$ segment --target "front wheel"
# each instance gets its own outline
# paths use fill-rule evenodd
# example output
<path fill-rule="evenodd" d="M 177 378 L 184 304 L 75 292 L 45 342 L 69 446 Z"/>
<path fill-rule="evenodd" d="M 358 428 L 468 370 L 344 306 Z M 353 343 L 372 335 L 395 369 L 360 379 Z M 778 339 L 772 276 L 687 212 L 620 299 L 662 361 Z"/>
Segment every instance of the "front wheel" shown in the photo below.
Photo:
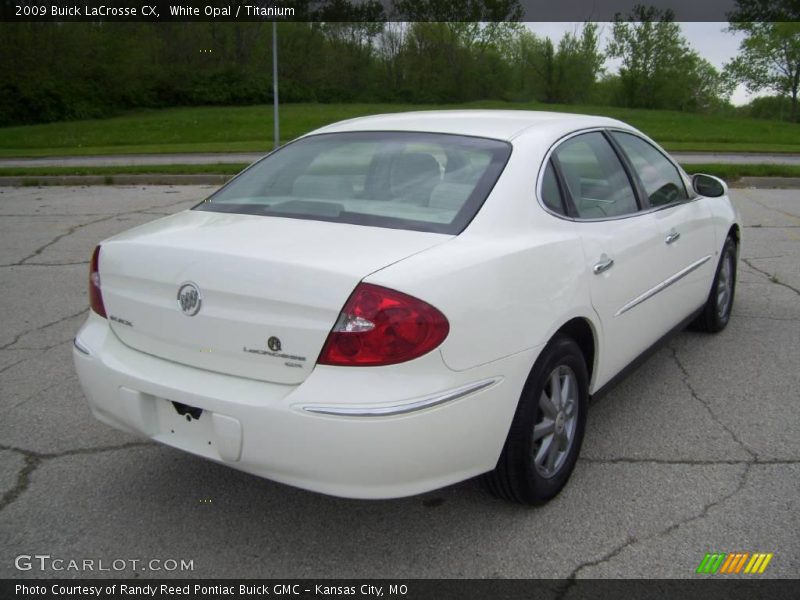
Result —
<path fill-rule="evenodd" d="M 728 237 L 723 248 L 711 290 L 701 313 L 693 323 L 694 328 L 704 332 L 716 333 L 724 329 L 729 321 L 734 298 L 736 279 L 736 268 L 737 250 L 735 241 L 732 237 Z"/>
<path fill-rule="evenodd" d="M 570 338 L 559 334 L 546 346 L 533 368 L 524 388 L 505 444 L 495 470 L 485 476 L 490 491 L 500 498 L 525 504 L 543 504 L 559 493 L 566 483 L 574 467 L 581 447 L 585 426 L 588 401 L 588 373 L 583 355 L 577 344 Z"/>

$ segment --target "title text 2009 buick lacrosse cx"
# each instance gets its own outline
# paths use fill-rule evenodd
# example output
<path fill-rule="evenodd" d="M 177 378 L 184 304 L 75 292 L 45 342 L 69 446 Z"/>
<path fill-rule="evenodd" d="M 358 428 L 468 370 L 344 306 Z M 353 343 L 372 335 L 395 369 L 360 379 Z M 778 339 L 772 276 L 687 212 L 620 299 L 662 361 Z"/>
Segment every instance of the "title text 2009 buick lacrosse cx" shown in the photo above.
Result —
<path fill-rule="evenodd" d="M 347 497 L 386 498 L 417 494 L 484 473 L 490 489 L 502 498 L 530 504 L 543 503 L 560 492 L 574 467 L 583 437 L 589 397 L 600 393 L 630 364 L 664 336 L 688 324 L 713 333 L 727 326 L 734 295 L 740 226 L 723 181 L 702 174 L 690 179 L 654 142 L 622 122 L 600 117 L 517 111 L 439 111 L 365 117 L 334 124 L 312 132 L 262 159 L 194 208 L 133 229 L 102 242 L 93 253 L 90 278 L 91 314 L 75 338 L 75 366 L 94 415 L 101 421 L 245 471 L 310 490 Z"/>

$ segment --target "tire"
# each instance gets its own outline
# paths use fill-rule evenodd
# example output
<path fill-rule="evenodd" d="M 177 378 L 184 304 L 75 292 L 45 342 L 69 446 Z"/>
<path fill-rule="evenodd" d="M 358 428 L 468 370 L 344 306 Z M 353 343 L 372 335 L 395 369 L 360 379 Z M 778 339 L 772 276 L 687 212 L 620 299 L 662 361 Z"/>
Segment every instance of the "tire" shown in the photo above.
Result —
<path fill-rule="evenodd" d="M 485 482 L 493 495 L 506 500 L 529 505 L 541 505 L 556 496 L 565 485 L 575 465 L 583 439 L 588 405 L 588 374 L 583 354 L 574 340 L 558 333 L 545 348 L 537 360 L 524 386 L 508 436 L 495 469 L 485 476 Z M 553 382 L 557 378 L 562 391 L 561 398 L 566 397 L 566 406 L 557 406 L 550 400 L 553 393 Z"/>
<path fill-rule="evenodd" d="M 729 236 L 723 247 L 709 296 L 701 312 L 692 324 L 693 329 L 710 333 L 716 333 L 722 331 L 728 324 L 730 317 L 734 299 L 736 280 L 737 248 L 735 240 Z"/>

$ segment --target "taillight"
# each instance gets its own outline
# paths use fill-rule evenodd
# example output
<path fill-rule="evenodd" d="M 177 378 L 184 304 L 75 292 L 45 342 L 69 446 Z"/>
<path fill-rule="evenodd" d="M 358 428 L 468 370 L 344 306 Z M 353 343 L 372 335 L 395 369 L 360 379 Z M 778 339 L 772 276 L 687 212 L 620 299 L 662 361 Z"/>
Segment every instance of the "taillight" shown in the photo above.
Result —
<path fill-rule="evenodd" d="M 378 366 L 394 364 L 410 360 L 427 353 L 441 344 L 449 333 L 449 324 L 445 316 L 434 307 L 418 299 L 394 290 L 375 285 L 361 283 L 347 301 L 326 341 L 318 360 L 318 364 L 344 366 Z"/>
<path fill-rule="evenodd" d="M 99 266 L 100 246 L 98 245 L 94 250 L 91 261 L 89 281 L 89 292 L 90 306 L 93 311 L 102 317 L 107 318 L 107 316 L 102 297 L 100 276 L 99 273 Z"/>

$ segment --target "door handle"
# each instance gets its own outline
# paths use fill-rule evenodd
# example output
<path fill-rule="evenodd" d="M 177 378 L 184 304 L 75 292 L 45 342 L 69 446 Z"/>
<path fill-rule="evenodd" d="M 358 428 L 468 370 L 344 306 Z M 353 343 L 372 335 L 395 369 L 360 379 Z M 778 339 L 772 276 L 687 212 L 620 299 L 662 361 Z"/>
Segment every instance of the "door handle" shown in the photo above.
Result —
<path fill-rule="evenodd" d="M 604 259 L 597 263 L 593 266 L 593 270 L 594 274 L 598 275 L 606 271 L 611 268 L 614 264 L 614 260 L 610 258 L 606 257 Z"/>
<path fill-rule="evenodd" d="M 674 230 L 669 232 L 665 239 L 665 243 L 667 244 L 671 244 L 676 241 L 680 238 L 680 233 Z"/>

